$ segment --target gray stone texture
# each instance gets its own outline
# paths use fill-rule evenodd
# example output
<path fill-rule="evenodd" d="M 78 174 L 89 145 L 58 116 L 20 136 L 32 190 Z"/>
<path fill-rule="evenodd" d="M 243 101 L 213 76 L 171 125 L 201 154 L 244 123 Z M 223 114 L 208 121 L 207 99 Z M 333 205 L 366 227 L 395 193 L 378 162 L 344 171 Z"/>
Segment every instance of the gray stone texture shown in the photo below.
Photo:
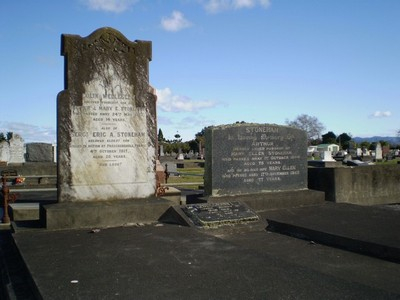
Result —
<path fill-rule="evenodd" d="M 27 143 L 26 146 L 26 161 L 29 162 L 52 162 L 53 160 L 53 148 L 52 144 L 44 143 Z"/>
<path fill-rule="evenodd" d="M 290 127 L 271 124 L 234 124 L 206 128 L 206 153 L 204 182 L 206 195 L 219 197 L 229 195 L 239 195 L 272 192 L 291 191 L 307 189 L 307 139 L 304 131 Z"/>
<path fill-rule="evenodd" d="M 25 161 L 25 148 L 24 141 L 21 136 L 17 134 L 13 134 L 11 138 L 7 141 L 4 141 L 0 142 L 0 161 L 1 161 L 13 164 L 13 163 L 18 164 L 24 163 Z"/>
<path fill-rule="evenodd" d="M 0 142 L 0 161 L 4 162 L 8 162 L 9 160 L 9 146 L 8 142 L 4 140 Z"/>
<path fill-rule="evenodd" d="M 19 135 L 14 133 L 9 141 L 10 149 L 10 156 L 9 163 L 21 163 L 25 162 L 25 156 L 24 158 L 25 153 L 25 149 L 24 142 L 23 138 Z"/>
<path fill-rule="evenodd" d="M 340 203 L 349 203 L 363 205 L 371 205 L 397 203 L 400 196 L 400 164 L 395 165 L 366 165 L 361 167 L 329 168 L 309 168 L 308 173 L 308 188 L 325 192 L 325 200 Z"/>
<path fill-rule="evenodd" d="M 59 202 L 94 201 L 107 201 L 146 198 L 154 194 L 156 185 L 155 174 L 156 146 L 156 98 L 154 90 L 149 84 L 148 68 L 151 57 L 151 42 L 143 41 L 129 41 L 119 32 L 111 28 L 100 28 L 85 38 L 75 35 L 62 35 L 61 53 L 65 58 L 65 88 L 58 96 L 58 182 Z"/>
<path fill-rule="evenodd" d="M 228 226 L 223 229 L 201 230 L 195 230 L 191 227 L 161 224 L 101 229 L 93 234 L 86 230 L 18 230 L 11 244 L 19 248 L 8 252 L 20 254 L 33 279 L 20 288 L 29 288 L 34 283 L 38 299 L 259 299 L 400 299 L 400 268 L 396 263 L 331 247 L 267 231 L 265 221 L 258 226 L 234 227 Z M 323 239 L 334 233 L 334 237 L 349 237 L 355 242 L 362 241 L 399 248 L 399 214 L 379 212 L 380 208 L 331 204 L 331 205 L 277 211 L 273 210 L 261 215 L 261 220 L 271 220 L 315 231 Z M 20 282 L 22 278 L 20 273 L 16 278 Z M 9 257 L 3 260 L 11 264 Z M 4 253 L 10 247 L 4 247 Z M 9 284 L 10 289 L 16 286 Z"/>

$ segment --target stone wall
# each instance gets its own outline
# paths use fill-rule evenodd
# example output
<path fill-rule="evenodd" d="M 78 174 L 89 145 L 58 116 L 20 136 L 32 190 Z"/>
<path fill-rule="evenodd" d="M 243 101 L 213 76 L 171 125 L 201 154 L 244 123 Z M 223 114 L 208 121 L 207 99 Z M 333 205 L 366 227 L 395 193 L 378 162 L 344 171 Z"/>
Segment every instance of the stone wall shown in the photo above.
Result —
<path fill-rule="evenodd" d="M 340 203 L 349 203 L 363 205 L 390 204 L 400 202 L 400 165 L 374 165 L 370 166 L 363 166 L 351 168 L 308 168 L 308 188 L 325 192 L 325 200 Z"/>

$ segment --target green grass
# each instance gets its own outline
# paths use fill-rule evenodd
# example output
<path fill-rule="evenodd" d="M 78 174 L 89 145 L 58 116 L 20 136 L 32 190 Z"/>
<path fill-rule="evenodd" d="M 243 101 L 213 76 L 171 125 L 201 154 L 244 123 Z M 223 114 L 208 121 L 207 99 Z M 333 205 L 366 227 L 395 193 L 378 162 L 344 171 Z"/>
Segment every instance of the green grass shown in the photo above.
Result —
<path fill-rule="evenodd" d="M 380 161 L 382 162 L 377 162 L 377 164 L 390 165 L 394 164 L 398 164 L 398 163 L 400 160 L 400 158 L 396 158 L 396 159 L 386 161 L 384 160 Z"/>
<path fill-rule="evenodd" d="M 177 169 L 177 172 L 182 173 L 180 176 L 170 176 L 168 180 L 168 184 L 174 184 L 174 186 L 190 189 L 199 189 L 199 185 L 203 185 L 204 168 L 183 168 L 181 169 Z M 191 185 L 178 185 L 181 183 L 193 183 L 195 182 L 200 184 Z"/>

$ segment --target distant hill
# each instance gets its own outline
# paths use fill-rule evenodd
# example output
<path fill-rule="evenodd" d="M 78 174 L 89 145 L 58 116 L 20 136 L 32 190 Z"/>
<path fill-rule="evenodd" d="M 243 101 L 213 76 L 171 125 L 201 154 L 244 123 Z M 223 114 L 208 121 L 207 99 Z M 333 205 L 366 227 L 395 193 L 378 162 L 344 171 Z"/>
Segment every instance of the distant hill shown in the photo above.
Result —
<path fill-rule="evenodd" d="M 374 142 L 385 141 L 389 142 L 391 144 L 400 144 L 400 138 L 398 137 L 380 136 L 374 136 L 372 137 L 366 137 L 364 138 L 360 137 L 356 137 L 352 138 L 356 143 L 360 143 L 364 141 L 366 141 L 370 143 Z"/>

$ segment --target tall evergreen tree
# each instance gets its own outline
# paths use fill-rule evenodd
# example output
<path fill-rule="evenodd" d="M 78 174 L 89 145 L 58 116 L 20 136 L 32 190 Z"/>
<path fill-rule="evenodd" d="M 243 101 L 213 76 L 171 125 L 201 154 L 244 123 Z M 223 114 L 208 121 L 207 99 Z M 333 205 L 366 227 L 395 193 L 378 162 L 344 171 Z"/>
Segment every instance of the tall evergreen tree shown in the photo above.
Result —
<path fill-rule="evenodd" d="M 159 128 L 158 135 L 158 141 L 161 142 L 165 141 L 165 139 L 161 128 Z"/>

